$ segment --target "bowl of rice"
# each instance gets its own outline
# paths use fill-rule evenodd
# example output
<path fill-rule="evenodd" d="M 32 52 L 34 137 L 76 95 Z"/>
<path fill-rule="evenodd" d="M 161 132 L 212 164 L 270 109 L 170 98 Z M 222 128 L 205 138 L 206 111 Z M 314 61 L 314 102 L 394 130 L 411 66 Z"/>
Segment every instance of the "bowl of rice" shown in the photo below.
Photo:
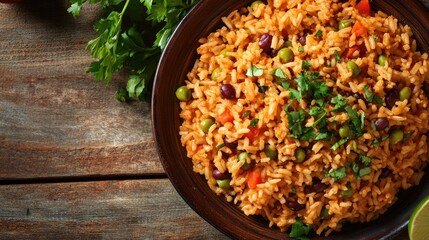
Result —
<path fill-rule="evenodd" d="M 429 194 L 428 162 L 429 102 L 429 28 L 429 12 L 419 1 L 375 1 L 301 0 L 229 1 L 204 0 L 199 2 L 180 24 L 163 53 L 155 78 L 152 101 L 152 120 L 154 136 L 160 159 L 170 180 L 183 199 L 202 217 L 225 234 L 236 239 L 291 239 L 298 238 L 325 239 L 390 239 L 402 231 L 407 224 L 412 211 L 419 201 Z"/>

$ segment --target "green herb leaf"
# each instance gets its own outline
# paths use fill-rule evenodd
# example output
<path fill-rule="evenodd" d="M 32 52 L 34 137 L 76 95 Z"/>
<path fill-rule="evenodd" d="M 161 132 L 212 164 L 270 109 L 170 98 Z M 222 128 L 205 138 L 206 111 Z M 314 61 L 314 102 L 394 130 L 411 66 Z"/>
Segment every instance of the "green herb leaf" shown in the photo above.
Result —
<path fill-rule="evenodd" d="M 323 31 L 322 30 L 318 30 L 314 35 L 316 37 L 321 37 L 323 35 Z"/>
<path fill-rule="evenodd" d="M 390 137 L 387 135 L 382 137 L 374 139 L 373 138 L 372 144 L 373 146 L 378 147 L 380 143 L 384 141 Z"/>
<path fill-rule="evenodd" d="M 302 69 L 305 70 L 309 70 L 310 69 L 312 65 L 311 62 L 307 61 L 308 60 L 303 60 L 302 63 Z"/>
<path fill-rule="evenodd" d="M 379 38 L 379 36 L 378 35 L 374 35 L 373 38 L 376 42 Z"/>
<path fill-rule="evenodd" d="M 304 224 L 301 219 L 297 219 L 295 223 L 292 224 L 291 228 L 291 232 L 289 233 L 289 237 L 296 238 L 304 237 L 308 235 L 308 234 L 312 228 L 312 225 L 310 224 Z"/>
<path fill-rule="evenodd" d="M 289 129 L 294 137 L 297 138 L 302 134 L 303 134 L 305 117 L 305 111 L 302 109 L 298 110 L 300 111 L 287 111 L 288 123 Z"/>
<path fill-rule="evenodd" d="M 245 111 L 241 117 L 243 119 L 249 116 L 251 112 L 249 111 L 251 110 L 246 110 L 248 111 Z"/>
<path fill-rule="evenodd" d="M 271 73 L 271 75 L 275 75 L 274 76 L 283 80 L 288 80 L 288 78 L 283 72 L 280 68 L 278 68 L 274 69 Z"/>
<path fill-rule="evenodd" d="M 338 94 L 338 95 L 331 99 L 331 103 L 335 104 L 333 109 L 331 110 L 334 111 L 338 111 L 343 110 L 344 106 L 347 105 L 348 101 L 346 98 L 345 98 L 340 94 Z"/>
<path fill-rule="evenodd" d="M 298 46 L 298 52 L 302 53 L 303 51 L 304 53 L 304 50 L 302 46 L 300 46 L 302 45 Z"/>
<path fill-rule="evenodd" d="M 282 82 L 282 86 L 285 90 L 289 90 L 290 86 L 290 82 L 288 81 L 284 81 Z"/>
<path fill-rule="evenodd" d="M 249 125 L 251 126 L 249 127 L 255 128 L 257 125 L 259 121 L 259 119 L 257 118 L 252 118 Z"/>
<path fill-rule="evenodd" d="M 331 67 L 332 65 L 332 64 L 331 60 L 328 59 L 326 63 L 327 68 L 328 67 Z"/>
<path fill-rule="evenodd" d="M 365 97 L 367 101 L 371 103 L 382 104 L 384 103 L 383 99 L 377 96 L 376 96 L 374 92 L 369 91 L 370 86 L 369 85 L 365 85 L 363 89 L 365 93 Z"/>
<path fill-rule="evenodd" d="M 371 168 L 370 167 L 367 167 L 360 169 L 358 173 L 358 176 L 361 177 L 366 175 L 370 173 L 371 172 Z"/>
<path fill-rule="evenodd" d="M 371 162 L 371 158 L 362 154 L 359 154 L 359 158 L 364 165 L 369 165 Z"/>
<path fill-rule="evenodd" d="M 411 131 L 409 132 L 404 135 L 402 142 L 403 141 L 404 142 L 410 138 L 414 132 L 415 131 Z"/>
<path fill-rule="evenodd" d="M 255 77 L 262 76 L 264 71 L 262 68 L 259 68 L 253 65 L 252 65 L 247 69 L 246 74 L 247 76 L 251 77 Z"/>
<path fill-rule="evenodd" d="M 362 133 L 364 126 L 364 122 L 365 116 L 363 112 L 362 111 L 359 115 L 357 110 L 352 108 L 350 105 L 348 105 L 344 108 L 348 114 L 350 118 L 351 122 L 350 126 L 353 132 L 355 137 L 358 137 L 362 135 L 364 133 Z"/>
<path fill-rule="evenodd" d="M 343 138 L 341 139 L 334 144 L 331 148 L 333 151 L 336 151 L 337 149 L 348 141 L 348 138 Z"/>
<path fill-rule="evenodd" d="M 84 3 L 98 4 L 107 11 L 107 16 L 102 18 L 95 23 L 94 28 L 98 35 L 95 39 L 89 41 L 86 48 L 90 50 L 94 60 L 90 65 L 86 72 L 92 73 L 94 78 L 98 80 L 103 80 L 107 85 L 113 74 L 127 67 L 130 74 L 129 81 L 125 89 L 128 91 L 129 98 L 125 96 L 123 89 L 117 94 L 116 98 L 120 100 L 137 99 L 141 99 L 151 93 L 152 79 L 162 51 L 173 31 L 189 9 L 198 1 L 196 0 L 174 0 L 170 1 L 158 0 L 142 0 L 138 1 L 126 0 L 70 0 L 70 6 L 67 11 L 76 17 L 80 12 Z M 121 24 L 126 17 L 127 22 L 127 26 L 132 26 L 127 29 Z M 147 28 L 146 31 L 141 31 L 142 27 Z M 139 31 L 136 25 L 139 25 Z"/>
<path fill-rule="evenodd" d="M 335 50 L 334 53 L 334 57 L 337 63 L 339 63 L 341 59 L 339 54 L 337 50 Z"/>
<path fill-rule="evenodd" d="M 224 143 L 217 145 L 216 148 L 219 149 L 223 148 L 225 145 Z"/>
<path fill-rule="evenodd" d="M 335 181 L 341 180 L 342 179 L 346 177 L 347 176 L 346 172 L 346 168 L 344 167 L 341 168 L 333 170 L 329 173 L 329 177 L 330 175 L 334 180 Z"/>

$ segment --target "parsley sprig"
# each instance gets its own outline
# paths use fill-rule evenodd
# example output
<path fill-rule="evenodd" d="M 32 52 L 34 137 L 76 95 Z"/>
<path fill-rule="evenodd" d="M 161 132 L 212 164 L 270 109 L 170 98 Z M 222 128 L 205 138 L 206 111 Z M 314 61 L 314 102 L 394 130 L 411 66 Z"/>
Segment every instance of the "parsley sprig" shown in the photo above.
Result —
<path fill-rule="evenodd" d="M 94 59 L 87 70 L 97 80 L 101 80 L 108 84 L 112 78 L 113 74 L 126 68 L 130 70 L 129 79 L 126 86 L 118 91 L 116 98 L 121 101 L 126 101 L 130 99 L 141 99 L 149 95 L 152 83 L 152 79 L 162 52 L 175 28 L 188 11 L 198 0 L 70 0 L 70 6 L 68 10 L 73 16 L 77 17 L 80 13 L 85 3 L 94 4 L 98 4 L 103 8 L 107 10 L 107 15 L 96 22 L 93 28 L 99 36 L 88 42 L 87 49 L 90 50 Z"/>

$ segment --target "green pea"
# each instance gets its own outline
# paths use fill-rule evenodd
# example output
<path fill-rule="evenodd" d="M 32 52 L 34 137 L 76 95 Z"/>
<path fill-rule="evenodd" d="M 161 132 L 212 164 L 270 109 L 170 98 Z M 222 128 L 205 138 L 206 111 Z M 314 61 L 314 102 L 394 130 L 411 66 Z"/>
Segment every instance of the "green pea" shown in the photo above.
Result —
<path fill-rule="evenodd" d="M 200 126 L 201 130 L 205 133 L 209 133 L 208 132 L 211 126 L 215 123 L 213 119 L 211 118 L 208 118 L 204 119 L 200 122 Z"/>
<path fill-rule="evenodd" d="M 331 219 L 332 216 L 329 214 L 329 210 L 324 206 L 321 211 L 320 215 L 322 218 L 323 219 L 327 220 Z"/>
<path fill-rule="evenodd" d="M 304 149 L 301 148 L 297 148 L 299 149 L 296 149 L 295 154 L 296 159 L 295 162 L 300 163 L 301 163 L 305 160 L 306 156 L 306 153 Z"/>
<path fill-rule="evenodd" d="M 211 75 L 211 79 L 215 81 L 217 81 L 217 79 L 218 79 L 221 72 L 222 72 L 222 68 L 218 67 L 219 68 L 214 69 Z"/>
<path fill-rule="evenodd" d="M 345 125 L 339 129 L 339 134 L 341 138 L 347 138 L 352 136 L 352 132 L 349 126 Z"/>
<path fill-rule="evenodd" d="M 403 101 L 410 98 L 411 94 L 411 89 L 409 87 L 405 87 L 401 89 L 399 93 L 399 100 L 402 101 Z"/>
<path fill-rule="evenodd" d="M 178 100 L 182 101 L 186 101 L 190 99 L 191 97 L 191 92 L 186 86 L 182 86 L 178 88 L 175 93 Z"/>
<path fill-rule="evenodd" d="M 283 48 L 278 51 L 277 55 L 283 64 L 284 63 L 290 62 L 292 61 L 294 57 L 294 53 L 293 52 L 290 48 Z"/>
<path fill-rule="evenodd" d="M 339 23 L 338 27 L 340 30 L 351 26 L 352 24 L 353 23 L 349 20 L 341 20 Z"/>
<path fill-rule="evenodd" d="M 390 144 L 396 144 L 403 140 L 404 136 L 404 134 L 402 130 L 398 129 L 395 129 L 391 131 L 389 135 L 389 140 Z"/>
<path fill-rule="evenodd" d="M 285 47 L 291 47 L 292 46 L 292 42 L 288 40 L 288 42 L 287 40 L 284 44 Z"/>
<path fill-rule="evenodd" d="M 251 161 L 253 160 L 248 161 L 249 155 L 247 152 L 241 152 L 238 156 L 238 160 L 241 161 L 245 162 L 244 163 L 241 167 L 243 170 L 249 170 L 252 166 L 253 168 L 254 162 L 255 161 Z"/>
<path fill-rule="evenodd" d="M 260 4 L 264 4 L 263 3 L 262 1 L 255 1 L 251 3 L 250 7 L 253 8 Z"/>
<path fill-rule="evenodd" d="M 278 155 L 278 153 L 277 148 L 276 150 L 274 146 L 271 146 L 267 144 L 264 148 L 264 152 L 268 158 L 269 157 L 271 159 L 276 159 Z"/>
<path fill-rule="evenodd" d="M 352 187 L 348 184 L 347 183 L 347 188 L 346 190 L 342 190 L 341 192 L 341 196 L 344 198 L 348 198 L 352 196 L 353 195 L 353 191 Z"/>
<path fill-rule="evenodd" d="M 361 71 L 361 70 L 357 64 L 355 62 L 350 60 L 346 64 L 347 69 L 352 72 L 352 77 L 355 77 L 359 75 Z"/>
<path fill-rule="evenodd" d="M 387 55 L 383 54 L 379 56 L 378 59 L 378 64 L 381 66 L 385 66 L 388 60 L 388 59 Z"/>
<path fill-rule="evenodd" d="M 217 184 L 221 189 L 228 190 L 230 189 L 230 181 L 232 180 L 228 179 L 223 179 L 221 180 L 216 180 Z"/>

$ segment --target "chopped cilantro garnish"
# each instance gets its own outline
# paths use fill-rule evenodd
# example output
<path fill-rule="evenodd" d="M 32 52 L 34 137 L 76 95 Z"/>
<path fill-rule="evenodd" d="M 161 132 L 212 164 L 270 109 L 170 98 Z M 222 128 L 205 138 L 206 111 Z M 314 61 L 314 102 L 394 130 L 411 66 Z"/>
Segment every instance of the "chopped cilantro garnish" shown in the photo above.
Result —
<path fill-rule="evenodd" d="M 252 65 L 247 69 L 246 74 L 247 76 L 251 77 L 255 77 L 262 76 L 264 71 L 262 68 L 259 68 L 253 65 Z"/>
<path fill-rule="evenodd" d="M 309 70 L 312 65 L 311 62 L 307 61 L 308 60 L 303 60 L 302 63 L 302 69 L 305 70 Z"/>
<path fill-rule="evenodd" d="M 307 72 L 303 72 L 299 73 L 295 80 L 295 81 L 299 87 L 299 92 L 300 92 L 299 96 L 295 93 L 294 96 L 298 100 L 309 95 L 310 98 L 315 99 L 321 99 L 327 97 L 331 95 L 331 93 L 328 86 L 327 86 L 325 81 L 316 81 L 320 78 L 320 74 L 318 72 L 306 71 Z"/>
<path fill-rule="evenodd" d="M 371 172 L 371 168 L 370 167 L 367 167 L 360 169 L 358 173 L 358 176 L 361 177 L 366 175 L 370 173 Z"/>
<path fill-rule="evenodd" d="M 377 41 L 379 37 L 378 35 L 374 35 L 373 38 L 376 42 Z"/>
<path fill-rule="evenodd" d="M 360 154 L 359 153 L 359 158 L 364 165 L 369 165 L 371 162 L 371 158 L 367 156 Z"/>
<path fill-rule="evenodd" d="M 331 60 L 327 60 L 326 65 L 327 67 L 331 67 L 332 65 Z"/>
<path fill-rule="evenodd" d="M 350 118 L 351 122 L 350 126 L 353 132 L 355 137 L 358 137 L 362 135 L 362 133 L 364 126 L 364 122 L 365 116 L 363 112 L 359 113 L 361 114 L 359 115 L 357 110 L 352 108 L 352 107 L 348 105 L 344 108 L 348 114 Z"/>
<path fill-rule="evenodd" d="M 308 234 L 312 228 L 312 225 L 303 223 L 302 220 L 298 219 L 297 219 L 295 223 L 292 224 L 291 228 L 291 232 L 289 233 L 289 237 L 295 238 L 304 239 L 304 237 L 308 235 Z"/>
<path fill-rule="evenodd" d="M 277 68 L 273 70 L 270 74 L 273 75 L 278 78 L 287 80 L 288 78 L 283 72 L 280 68 Z"/>
<path fill-rule="evenodd" d="M 341 180 L 342 179 L 346 177 L 347 176 L 345 167 L 341 167 L 341 168 L 333 170 L 329 173 L 329 177 L 330 175 L 334 180 L 335 181 Z"/>
<path fill-rule="evenodd" d="M 357 142 L 355 141 L 353 141 L 353 148 L 354 152 L 357 152 Z"/>
<path fill-rule="evenodd" d="M 349 101 L 340 94 L 338 94 L 338 95 L 331 99 L 331 103 L 335 104 L 333 109 L 331 110 L 334 111 L 338 111 L 343 109 L 344 107 L 348 102 Z"/>
<path fill-rule="evenodd" d="M 249 125 L 251 126 L 249 127 L 255 128 L 257 125 L 259 121 L 259 119 L 257 118 L 252 118 Z"/>
<path fill-rule="evenodd" d="M 370 86 L 369 85 L 365 85 L 363 89 L 365 93 L 366 100 L 371 103 L 382 104 L 384 103 L 383 99 L 378 96 L 376 96 L 374 92 L 369 91 Z"/>
<path fill-rule="evenodd" d="M 334 53 L 334 57 L 337 63 L 339 63 L 341 59 L 339 54 L 337 50 L 335 50 Z"/>
<path fill-rule="evenodd" d="M 374 139 L 373 138 L 372 144 L 373 146 L 377 147 L 380 145 L 378 144 L 384 141 L 389 138 L 389 135 L 387 135 L 382 137 Z"/>
<path fill-rule="evenodd" d="M 302 109 L 298 110 L 300 111 L 286 111 L 288 117 L 288 121 L 289 129 L 294 137 L 299 138 L 300 135 L 303 134 L 305 117 L 305 111 Z"/>
<path fill-rule="evenodd" d="M 321 37 L 323 35 L 323 31 L 319 29 L 314 35 L 316 37 Z"/>
<path fill-rule="evenodd" d="M 300 100 L 302 97 L 301 92 L 295 89 L 290 88 L 290 90 L 289 88 L 290 93 L 289 97 L 292 99 L 295 99 Z"/>
<path fill-rule="evenodd" d="M 404 135 L 402 142 L 403 141 L 404 142 L 410 138 L 414 132 L 415 131 L 411 131 L 409 132 Z"/>
<path fill-rule="evenodd" d="M 304 53 L 304 50 L 302 46 L 300 46 L 302 45 L 298 46 L 298 52 L 302 53 L 303 51 Z"/>
<path fill-rule="evenodd" d="M 348 138 L 343 138 L 341 139 L 334 144 L 331 148 L 333 151 L 336 151 L 337 149 L 348 141 Z"/>
<path fill-rule="evenodd" d="M 297 192 L 296 187 L 292 187 L 291 190 L 292 193 L 296 193 Z"/>
<path fill-rule="evenodd" d="M 287 90 L 290 88 L 290 82 L 286 81 L 283 81 L 282 84 L 281 84 L 284 89 Z"/>
<path fill-rule="evenodd" d="M 249 111 L 251 110 L 248 110 L 244 112 L 241 117 L 243 119 L 249 116 L 251 112 Z"/>
<path fill-rule="evenodd" d="M 217 145 L 216 148 L 219 149 L 223 148 L 225 145 L 224 143 Z"/>

